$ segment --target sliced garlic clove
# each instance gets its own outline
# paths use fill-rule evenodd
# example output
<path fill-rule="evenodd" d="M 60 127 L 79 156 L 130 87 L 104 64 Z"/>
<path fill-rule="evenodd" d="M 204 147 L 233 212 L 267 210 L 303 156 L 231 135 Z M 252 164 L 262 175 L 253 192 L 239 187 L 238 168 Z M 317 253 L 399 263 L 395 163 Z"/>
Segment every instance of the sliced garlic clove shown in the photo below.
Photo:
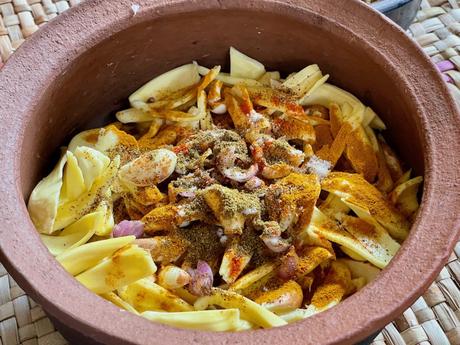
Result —
<path fill-rule="evenodd" d="M 121 167 L 119 173 L 119 177 L 124 181 L 133 185 L 141 187 L 146 186 L 151 186 L 160 183 L 169 177 L 174 171 L 177 162 L 177 158 L 174 152 L 164 149 L 157 149 L 143 154 L 139 157 Z"/>

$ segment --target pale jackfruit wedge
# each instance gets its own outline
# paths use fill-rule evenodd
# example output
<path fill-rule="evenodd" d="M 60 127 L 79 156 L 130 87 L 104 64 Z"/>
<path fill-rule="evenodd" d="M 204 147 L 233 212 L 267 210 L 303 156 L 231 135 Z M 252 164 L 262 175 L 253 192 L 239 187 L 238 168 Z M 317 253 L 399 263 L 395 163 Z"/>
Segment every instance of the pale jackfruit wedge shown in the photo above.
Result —
<path fill-rule="evenodd" d="M 151 113 L 135 108 L 130 108 L 125 110 L 119 111 L 116 113 L 116 117 L 118 121 L 125 124 L 132 123 L 144 122 L 148 122 L 153 120 L 153 117 Z"/>
<path fill-rule="evenodd" d="M 308 309 L 304 309 L 298 308 L 298 309 L 285 313 L 279 315 L 282 319 L 289 323 L 292 323 L 309 317 L 315 314 L 316 312 L 312 308 Z"/>
<path fill-rule="evenodd" d="M 208 331 L 234 331 L 239 327 L 240 321 L 239 314 L 240 316 L 240 310 L 232 308 L 234 309 L 214 310 L 193 311 L 185 312 L 163 312 L 147 311 L 140 314 L 144 317 L 152 321 L 167 325 L 181 328 Z"/>
<path fill-rule="evenodd" d="M 368 181 L 373 182 L 377 176 L 379 167 L 377 155 L 367 134 L 363 126 L 360 125 L 356 130 L 351 133 L 345 151 L 346 156 L 351 165 L 356 172 L 363 175 Z"/>
<path fill-rule="evenodd" d="M 384 228 L 377 224 L 369 223 L 362 219 L 345 215 L 342 220 L 342 226 L 364 246 L 374 257 L 379 258 L 387 264 L 400 248 L 400 245 L 394 240 L 391 237 Z"/>
<path fill-rule="evenodd" d="M 382 135 L 378 135 L 378 139 L 379 145 L 383 154 L 384 159 L 389 170 L 393 181 L 394 181 L 396 186 L 410 178 L 410 169 L 406 174 L 403 173 L 402 164 L 395 152 L 388 145 Z M 401 180 L 405 174 L 408 176 L 404 176 L 405 180 L 403 181 Z"/>
<path fill-rule="evenodd" d="M 344 253 L 354 260 L 362 262 L 368 261 L 363 257 L 357 253 L 347 247 L 343 246 L 340 246 L 340 248 L 343 252 Z"/>
<path fill-rule="evenodd" d="M 367 284 L 371 282 L 380 274 L 381 270 L 374 266 L 368 263 L 360 262 L 355 261 L 350 259 L 339 259 L 338 261 L 346 265 L 349 269 L 351 273 L 351 278 L 358 278 L 362 277 L 366 279 Z"/>
<path fill-rule="evenodd" d="M 180 298 L 159 285 L 155 284 L 150 278 L 144 278 L 136 281 L 118 290 L 119 296 L 125 301 L 131 305 L 140 312 L 149 311 L 185 312 L 193 310 L 193 307 Z"/>
<path fill-rule="evenodd" d="M 275 268 L 275 264 L 271 263 L 266 263 L 247 273 L 232 284 L 230 285 L 229 290 L 234 291 L 239 293 L 242 290 L 246 289 L 252 285 L 252 284 L 256 283 L 266 276 L 273 273 Z"/>
<path fill-rule="evenodd" d="M 251 260 L 252 254 L 247 251 L 243 250 L 241 245 L 239 243 L 241 238 L 234 238 L 231 244 L 227 247 L 222 259 L 222 261 L 219 269 L 219 273 L 224 281 L 227 283 L 233 283 L 238 277 Z"/>
<path fill-rule="evenodd" d="M 368 239 L 364 234 L 360 240 L 348 232 L 337 226 L 335 222 L 334 222 L 316 208 L 315 209 L 310 226 L 311 230 L 330 241 L 341 245 L 349 249 L 379 267 L 385 267 L 392 258 L 395 250 L 397 243 L 392 241 L 390 247 L 392 249 L 387 251 L 387 247 L 386 243 L 383 244 L 372 238 Z M 363 242 L 368 244 L 366 247 Z"/>
<path fill-rule="evenodd" d="M 184 111 L 188 108 L 187 113 L 192 114 L 191 109 L 194 108 L 193 104 L 195 104 L 197 100 L 197 96 L 204 91 L 209 84 L 216 78 L 220 71 L 221 66 L 215 66 L 201 79 L 199 83 L 192 87 L 180 90 L 167 96 L 159 101 L 154 102 L 147 105 L 149 112 L 151 112 L 154 118 L 161 117 L 166 120 L 177 121 L 170 115 L 166 116 L 165 111 L 175 109 Z M 182 121 L 187 120 L 183 114 L 182 118 L 176 117 L 178 121 Z M 194 120 L 188 119 L 189 122 Z"/>
<path fill-rule="evenodd" d="M 305 120 L 306 118 L 305 112 L 301 105 L 298 102 L 296 96 L 288 92 L 285 92 L 281 90 L 268 87 L 248 86 L 247 89 L 253 103 L 270 109 L 280 111 L 287 114 L 286 115 L 299 118 L 301 120 Z"/>
<path fill-rule="evenodd" d="M 103 172 L 109 165 L 110 161 L 109 157 L 98 151 L 89 147 L 77 147 L 73 153 L 78 162 L 78 166 L 81 170 L 85 185 L 87 191 L 92 187 L 94 182 Z M 72 183 L 72 179 L 70 182 Z"/>
<path fill-rule="evenodd" d="M 67 272 L 74 276 L 94 266 L 104 258 L 112 255 L 117 250 L 135 241 L 135 236 L 127 236 L 125 237 L 113 238 L 85 244 L 67 251 L 57 256 L 56 259 L 63 267 Z"/>
<path fill-rule="evenodd" d="M 237 331 L 241 331 L 254 330 L 259 328 L 254 325 L 254 324 L 246 320 L 244 320 L 240 319 L 238 327 L 234 330 Z"/>
<path fill-rule="evenodd" d="M 190 304 L 194 304 L 199 297 L 191 294 L 185 287 L 181 287 L 183 288 L 171 289 L 171 292 L 176 295 L 183 300 Z"/>
<path fill-rule="evenodd" d="M 74 200 L 87 190 L 84 181 L 83 175 L 77 160 L 71 151 L 66 151 L 67 158 L 67 162 L 64 168 L 63 180 L 63 184 L 61 189 L 60 198 L 60 204 L 70 201 Z"/>
<path fill-rule="evenodd" d="M 40 235 L 41 239 L 52 255 L 56 256 L 66 251 L 79 246 L 85 243 L 94 235 L 99 224 L 104 216 L 103 212 L 94 212 L 84 216 L 74 223 L 70 225 L 63 230 L 56 236 L 44 235 Z"/>
<path fill-rule="evenodd" d="M 247 78 L 235 77 L 234 77 L 227 73 L 220 72 L 214 79 L 219 80 L 223 82 L 224 84 L 229 85 L 240 85 L 238 84 L 249 86 L 262 86 L 262 84 L 256 80 Z M 199 65 L 198 70 L 201 76 L 202 75 L 206 75 L 211 70 L 207 68 Z"/>
<path fill-rule="evenodd" d="M 312 314 L 326 310 L 338 304 L 353 286 L 351 280 L 351 274 L 347 266 L 339 262 L 335 261 L 330 264 L 332 265 L 323 283 L 318 287 L 314 293 L 310 304 L 307 309 Z"/>
<path fill-rule="evenodd" d="M 364 116 L 365 107 L 360 100 L 350 93 L 336 86 L 332 85 L 328 83 L 324 83 L 308 96 L 302 99 L 301 102 L 302 105 L 313 105 L 317 104 L 322 106 L 329 107 L 331 103 L 336 103 L 340 106 L 343 107 L 344 104 L 348 104 L 353 108 L 350 115 L 361 119 L 361 122 Z"/>
<path fill-rule="evenodd" d="M 59 205 L 53 228 L 55 231 L 63 228 L 74 222 L 82 216 L 90 211 L 92 207 L 97 207 L 95 204 L 101 196 L 106 195 L 108 189 L 111 185 L 117 173 L 120 162 L 118 155 L 99 177 L 94 182 L 90 190 L 82 194 L 81 196 L 74 200 L 69 201 L 63 204 Z"/>
<path fill-rule="evenodd" d="M 156 136 L 160 131 L 165 121 L 163 119 L 153 118 L 148 130 L 139 140 L 139 145 L 142 146 L 146 146 L 142 144 L 147 141 L 151 140 L 156 137 Z"/>
<path fill-rule="evenodd" d="M 198 71 L 198 66 L 194 63 L 183 65 L 178 67 L 156 77 L 144 85 L 132 94 L 130 95 L 129 100 L 132 107 L 137 108 L 142 108 L 145 103 L 151 98 L 158 100 L 170 93 L 193 85 L 199 82 L 200 78 Z"/>
<path fill-rule="evenodd" d="M 114 226 L 113 208 L 111 198 L 111 191 L 109 188 L 107 191 L 105 200 L 102 201 L 96 209 L 97 212 L 101 212 L 103 216 L 98 220 L 100 220 L 98 225 L 96 228 L 96 235 L 101 236 L 108 236 L 111 232 Z"/>
<path fill-rule="evenodd" d="M 300 97 L 305 95 L 317 81 L 321 79 L 323 76 L 317 64 L 313 64 L 315 65 L 310 65 L 301 70 L 285 80 L 282 84 L 282 86 L 288 89 Z"/>
<path fill-rule="evenodd" d="M 335 138 L 334 145 L 342 135 L 340 149 L 346 143 L 345 151 L 346 157 L 356 172 L 363 175 L 368 181 L 373 182 L 378 172 L 378 162 L 377 158 L 378 144 L 373 145 L 373 143 L 369 138 L 358 116 L 352 114 L 352 109 L 348 109 L 348 104 L 343 105 L 341 110 L 336 104 L 330 104 L 330 119 L 331 131 Z M 337 154 L 335 157 L 337 159 L 341 157 Z M 346 126 L 348 124 L 352 127 Z M 371 134 L 373 135 L 372 129 Z"/>
<path fill-rule="evenodd" d="M 92 291 L 98 294 L 107 293 L 115 290 L 120 287 L 125 286 L 145 277 L 149 276 L 156 272 L 156 266 L 148 252 L 141 248 L 135 245 L 128 245 L 118 250 L 110 257 L 103 260 L 95 266 L 82 273 L 75 277 L 79 282 Z"/>
<path fill-rule="evenodd" d="M 270 72 L 265 72 L 258 80 L 262 85 L 266 86 L 270 86 L 272 81 L 272 80 L 279 81 L 281 77 L 280 73 L 277 71 L 274 71 Z"/>
<path fill-rule="evenodd" d="M 109 125 L 101 130 L 95 147 L 98 150 L 106 154 L 117 147 L 122 146 L 125 148 L 133 148 L 137 149 L 138 145 L 137 140 L 131 135 L 119 129 L 113 125 Z"/>
<path fill-rule="evenodd" d="M 260 305 L 273 312 L 278 314 L 287 312 L 298 308 L 302 305 L 303 297 L 303 292 L 301 287 L 296 281 L 290 280 L 281 285 L 280 287 L 267 291 L 263 292 L 253 300 Z"/>
<path fill-rule="evenodd" d="M 79 147 L 89 147 L 94 148 L 99 136 L 100 128 L 96 128 L 94 129 L 90 129 L 79 133 L 73 137 L 68 146 L 68 150 L 74 153 L 75 153 L 75 150 Z"/>
<path fill-rule="evenodd" d="M 242 110 L 242 108 L 235 97 L 229 92 L 225 92 L 225 101 L 226 107 L 233 123 L 237 131 L 242 132 L 250 128 L 251 124 L 249 118 Z"/>
<path fill-rule="evenodd" d="M 54 226 L 56 216 L 58 209 L 60 194 L 63 181 L 63 170 L 67 160 L 67 155 L 63 155 L 58 163 L 51 173 L 37 184 L 30 196 L 28 204 L 28 209 L 31 219 L 39 233 L 50 234 L 56 230 Z"/>
<path fill-rule="evenodd" d="M 205 74 L 198 85 L 196 93 L 196 96 L 199 97 L 200 93 L 202 93 L 216 78 L 219 75 L 221 68 L 220 64 L 210 69 L 208 73 Z"/>
<path fill-rule="evenodd" d="M 333 194 L 329 193 L 325 201 L 318 207 L 322 212 L 330 218 L 340 220 L 342 216 L 349 213 L 350 209 L 346 204 L 342 202 L 340 198 Z"/>
<path fill-rule="evenodd" d="M 240 310 L 242 318 L 264 328 L 268 328 L 286 325 L 287 323 L 277 315 L 269 311 L 263 307 L 247 298 L 234 292 L 224 290 L 217 288 L 213 288 L 211 294 L 212 295 L 200 297 L 194 304 L 195 309 L 199 310 L 203 310 L 207 308 L 211 305 L 216 305 L 223 308 L 236 308 Z"/>
<path fill-rule="evenodd" d="M 400 212 L 390 203 L 386 199 L 379 190 L 369 183 L 361 175 L 341 172 L 332 172 L 325 178 L 321 182 L 322 189 L 334 194 L 341 198 L 344 203 L 345 201 L 350 208 L 353 205 L 362 209 L 367 209 L 370 215 L 380 224 L 387 229 L 390 234 L 395 238 L 401 240 L 406 238 L 410 228 L 410 224 Z"/>
<path fill-rule="evenodd" d="M 265 72 L 265 68 L 263 64 L 256 60 L 244 54 L 233 47 L 230 47 L 230 74 L 232 77 L 253 79 L 257 79 L 261 77 Z"/>
<path fill-rule="evenodd" d="M 390 195 L 390 199 L 392 202 L 404 215 L 409 216 L 418 210 L 419 206 L 417 195 L 419 186 L 423 181 L 423 177 L 419 176 L 407 181 L 399 185 L 392 191 Z"/>
<path fill-rule="evenodd" d="M 374 111 L 372 108 L 368 107 L 367 106 L 364 113 L 362 125 L 364 126 L 368 126 L 371 128 L 380 130 L 384 130 L 386 129 L 386 125 L 384 123 L 380 118 Z"/>
<path fill-rule="evenodd" d="M 100 296 L 108 301 L 109 301 L 120 308 L 124 309 L 138 315 L 140 314 L 129 304 L 122 299 L 115 293 L 113 292 L 108 292 L 110 293 L 101 294 Z"/>
<path fill-rule="evenodd" d="M 365 129 L 366 133 L 372 144 L 377 157 L 378 162 L 378 166 L 377 181 L 375 184 L 376 188 L 384 193 L 388 193 L 393 187 L 393 180 L 391 172 L 389 168 L 382 148 L 374 132 L 374 130 L 367 126 Z"/>
<path fill-rule="evenodd" d="M 400 177 L 395 183 L 395 185 L 396 187 L 410 180 L 410 177 L 412 173 L 411 169 L 407 170 L 409 171 L 404 172 Z"/>
<path fill-rule="evenodd" d="M 308 97 L 314 92 L 321 86 L 326 83 L 329 78 L 329 74 L 326 74 L 319 79 L 315 81 L 315 83 L 311 86 L 303 98 Z M 299 102 L 302 103 L 302 101 Z"/>

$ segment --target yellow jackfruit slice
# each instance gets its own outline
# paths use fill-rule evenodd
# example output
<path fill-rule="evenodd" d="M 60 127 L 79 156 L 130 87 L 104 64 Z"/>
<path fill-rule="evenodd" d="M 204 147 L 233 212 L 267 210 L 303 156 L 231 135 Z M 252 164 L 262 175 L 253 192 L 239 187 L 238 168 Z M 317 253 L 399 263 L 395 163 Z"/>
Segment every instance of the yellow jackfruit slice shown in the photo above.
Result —
<path fill-rule="evenodd" d="M 258 304 L 243 296 L 233 292 L 217 288 L 213 288 L 211 294 L 212 295 L 200 297 L 194 304 L 195 309 L 200 310 L 204 310 L 210 305 L 216 305 L 225 308 L 236 308 L 240 310 L 242 318 L 264 328 L 282 326 L 288 324 L 283 319 Z"/>
<path fill-rule="evenodd" d="M 56 236 L 44 235 L 40 235 L 41 239 L 52 255 L 56 256 L 66 251 L 79 246 L 87 242 L 95 233 L 104 215 L 102 212 L 94 212 L 84 216 L 77 221 L 67 227 Z"/>
<path fill-rule="evenodd" d="M 419 204 L 417 196 L 419 186 L 423 181 L 423 176 L 419 176 L 406 181 L 399 185 L 392 191 L 390 195 L 390 199 L 392 202 L 404 215 L 409 216 L 418 210 Z"/>
<path fill-rule="evenodd" d="M 179 312 L 163 312 L 147 311 L 142 313 L 141 315 L 149 320 L 171 326 L 188 329 L 208 331 L 234 331 L 240 326 L 240 310 L 232 308 L 234 309 L 214 310 L 193 311 Z"/>
<path fill-rule="evenodd" d="M 89 190 L 92 186 L 94 182 L 103 172 L 110 164 L 110 158 L 98 151 L 94 149 L 87 147 L 78 147 L 73 153 L 78 162 L 78 166 L 81 170 L 86 190 Z"/>
<path fill-rule="evenodd" d="M 74 153 L 75 153 L 75 150 L 79 147 L 87 147 L 94 148 L 99 136 L 100 128 L 94 128 L 96 129 L 91 129 L 83 131 L 74 136 L 70 142 L 68 146 L 68 150 Z"/>
<path fill-rule="evenodd" d="M 132 107 L 137 108 L 142 108 L 149 99 L 152 98 L 158 100 L 170 93 L 175 91 L 189 87 L 199 82 L 200 78 L 197 65 L 193 63 L 189 64 L 183 65 L 171 70 L 156 77 L 144 85 L 132 94 L 130 95 L 129 100 Z"/>
<path fill-rule="evenodd" d="M 53 228 L 55 231 L 63 228 L 74 222 L 86 213 L 90 212 L 92 207 L 98 207 L 95 204 L 101 197 L 107 193 L 107 190 L 111 185 L 117 173 L 120 162 L 118 155 L 99 177 L 94 182 L 90 190 L 82 194 L 81 196 L 74 200 L 69 201 L 63 204 L 59 205 Z"/>
<path fill-rule="evenodd" d="M 108 292 L 110 293 L 100 294 L 100 296 L 108 301 L 121 308 L 131 312 L 135 314 L 140 315 L 139 314 L 131 305 L 120 298 L 117 294 L 113 292 Z"/>
<path fill-rule="evenodd" d="M 75 277 L 79 282 L 92 291 L 98 294 L 107 293 L 151 275 L 156 272 L 156 266 L 152 258 L 148 252 L 141 248 L 135 245 L 129 245 L 116 251 L 112 256 L 102 260 L 100 263 Z"/>
<path fill-rule="evenodd" d="M 263 64 L 256 60 L 244 54 L 233 47 L 230 47 L 230 76 L 238 78 L 259 79 L 265 72 L 265 68 Z"/>
<path fill-rule="evenodd" d="M 321 188 L 339 197 L 356 213 L 356 210 L 367 210 L 367 213 L 377 222 L 388 230 L 391 235 L 398 240 L 402 240 L 406 238 L 410 228 L 410 224 L 406 219 L 383 195 L 379 190 L 369 183 L 361 175 L 341 172 L 333 172 L 321 181 Z M 359 213 L 358 216 L 362 217 Z"/>
<path fill-rule="evenodd" d="M 288 89 L 297 95 L 301 97 L 305 95 L 315 84 L 318 80 L 319 81 L 323 76 L 317 64 L 313 64 L 306 67 L 286 79 L 282 84 L 282 86 Z"/>
<path fill-rule="evenodd" d="M 275 264 L 271 263 L 266 263 L 247 273 L 232 284 L 230 285 L 229 290 L 234 291 L 239 293 L 243 290 L 249 288 L 252 284 L 256 283 L 266 276 L 273 273 L 275 269 Z"/>
<path fill-rule="evenodd" d="M 361 123 L 364 117 L 365 107 L 360 100 L 350 93 L 336 86 L 332 85 L 328 83 L 325 83 L 320 86 L 313 92 L 309 96 L 302 99 L 301 102 L 302 105 L 321 105 L 327 107 L 329 107 L 331 103 L 337 103 L 341 107 L 347 103 L 352 109 L 350 115 L 359 118 Z"/>
<path fill-rule="evenodd" d="M 94 266 L 104 258 L 112 255 L 117 250 L 131 243 L 135 240 L 135 236 L 127 236 L 123 237 L 115 238 L 88 243 L 69 250 L 57 256 L 56 259 L 63 267 L 67 272 L 74 276 Z"/>
<path fill-rule="evenodd" d="M 292 323 L 309 317 L 315 314 L 316 312 L 313 308 L 307 309 L 305 309 L 299 308 L 292 311 L 278 315 L 288 323 Z"/>
<path fill-rule="evenodd" d="M 125 110 L 119 111 L 116 114 L 116 116 L 117 120 L 124 124 L 133 123 L 144 122 L 148 122 L 153 120 L 153 117 L 151 113 L 140 109 L 134 108 L 130 108 Z"/>
<path fill-rule="evenodd" d="M 353 221 L 349 221 L 347 225 L 355 234 L 352 234 L 339 227 L 332 220 L 322 213 L 319 209 L 315 208 L 310 226 L 311 230 L 332 242 L 337 243 L 345 247 L 379 267 L 383 268 L 388 264 L 399 247 L 399 244 L 387 235 L 385 230 L 381 228 L 376 230 L 372 224 L 362 223 L 364 230 L 357 227 L 352 226 Z M 355 221 L 365 222 L 356 218 L 350 218 Z M 355 237 L 356 234 L 359 238 Z"/>
<path fill-rule="evenodd" d="M 111 232 L 115 224 L 114 225 L 113 207 L 111 199 L 111 191 L 112 190 L 108 189 L 106 195 L 105 200 L 102 200 L 98 207 L 94 210 L 101 213 L 102 215 L 96 228 L 96 236 L 108 236 Z"/>
<path fill-rule="evenodd" d="M 66 152 L 67 157 L 67 161 L 66 165 L 64 169 L 63 180 L 63 184 L 61 189 L 60 198 L 60 204 L 64 203 L 68 201 L 74 200 L 86 191 L 86 187 L 84 181 L 83 175 L 77 160 L 71 151 Z"/>
<path fill-rule="evenodd" d="M 319 285 L 314 293 L 310 304 L 307 309 L 310 313 L 314 314 L 328 309 L 338 304 L 347 293 L 352 286 L 350 271 L 347 266 L 339 262 L 333 261 L 330 268 L 323 283 Z"/>
<path fill-rule="evenodd" d="M 53 233 L 56 229 L 54 225 L 58 209 L 60 194 L 63 181 L 63 174 L 64 166 L 67 161 L 67 155 L 63 155 L 58 163 L 51 173 L 37 184 L 30 196 L 28 204 L 28 208 L 29 214 L 35 226 L 40 233 L 47 234 Z"/>
<path fill-rule="evenodd" d="M 366 279 L 366 284 L 371 282 L 380 274 L 381 270 L 369 263 L 359 262 L 349 259 L 339 259 L 338 261 L 346 265 L 349 269 L 351 273 L 351 278 L 358 278 L 362 277 Z"/>
<path fill-rule="evenodd" d="M 119 296 L 125 301 L 131 305 L 140 312 L 151 311 L 184 312 L 192 311 L 193 307 L 183 300 L 166 289 L 155 283 L 150 278 L 144 278 L 136 281 L 118 290 Z"/>
<path fill-rule="evenodd" d="M 262 86 L 262 84 L 256 80 L 247 78 L 238 77 L 234 77 L 227 73 L 220 72 L 214 79 L 222 81 L 224 84 L 229 85 L 240 85 L 238 84 L 249 86 Z M 200 75 L 205 75 L 209 73 L 210 69 L 207 68 L 199 65 L 198 70 Z"/>

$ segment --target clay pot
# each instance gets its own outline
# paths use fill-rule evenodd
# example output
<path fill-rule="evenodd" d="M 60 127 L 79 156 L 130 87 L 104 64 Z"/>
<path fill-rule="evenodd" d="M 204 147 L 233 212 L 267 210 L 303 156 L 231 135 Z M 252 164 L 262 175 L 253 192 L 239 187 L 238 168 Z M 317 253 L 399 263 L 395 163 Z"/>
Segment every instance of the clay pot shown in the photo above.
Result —
<path fill-rule="evenodd" d="M 19 49 L 0 72 L 0 163 L 1 188 L 0 209 L 0 251 L 2 261 L 21 287 L 58 322 L 59 329 L 76 344 L 102 343 L 107 344 L 254 344 L 258 343 L 307 344 L 351 344 L 373 333 L 399 315 L 426 289 L 445 263 L 458 237 L 458 219 L 460 200 L 460 121 L 453 101 L 439 74 L 417 46 L 388 20 L 359 1 L 341 0 L 294 0 L 281 2 L 272 0 L 179 1 L 138 1 L 141 10 L 134 15 L 131 0 L 106 1 L 96 0 L 86 2 L 70 10 L 46 26 Z M 264 62 L 266 66 L 286 72 L 295 71 L 314 62 L 332 76 L 331 82 L 351 91 L 376 110 L 388 125 L 387 137 L 406 162 L 425 178 L 422 206 L 408 239 L 388 268 L 370 285 L 331 310 L 282 328 L 240 333 L 208 333 L 175 329 L 150 322 L 115 307 L 81 286 L 58 265 L 41 242 L 27 213 L 25 203 L 32 188 L 55 163 L 59 146 L 67 142 L 77 131 L 106 122 L 113 111 L 121 108 L 130 93 L 157 74 L 195 59 L 205 65 L 221 64 L 227 69 L 227 51 L 231 45 Z"/>

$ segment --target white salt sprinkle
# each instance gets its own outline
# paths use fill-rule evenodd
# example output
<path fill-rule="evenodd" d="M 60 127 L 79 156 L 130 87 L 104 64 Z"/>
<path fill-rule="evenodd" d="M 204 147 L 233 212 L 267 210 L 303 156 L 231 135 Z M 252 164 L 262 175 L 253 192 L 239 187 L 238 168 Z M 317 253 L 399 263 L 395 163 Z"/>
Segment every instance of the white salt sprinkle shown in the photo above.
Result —
<path fill-rule="evenodd" d="M 257 112 L 253 109 L 252 109 L 249 114 L 249 118 L 252 123 L 255 123 L 264 118 L 263 115 Z"/>
<path fill-rule="evenodd" d="M 248 208 L 244 209 L 241 213 L 244 215 L 252 215 L 257 213 L 257 209 L 255 208 Z"/>
<path fill-rule="evenodd" d="M 315 155 L 312 155 L 306 166 L 308 172 L 312 173 L 316 175 L 317 175 L 320 180 L 326 177 L 329 173 L 332 167 L 331 163 L 329 161 L 320 159 L 320 158 Z"/>

